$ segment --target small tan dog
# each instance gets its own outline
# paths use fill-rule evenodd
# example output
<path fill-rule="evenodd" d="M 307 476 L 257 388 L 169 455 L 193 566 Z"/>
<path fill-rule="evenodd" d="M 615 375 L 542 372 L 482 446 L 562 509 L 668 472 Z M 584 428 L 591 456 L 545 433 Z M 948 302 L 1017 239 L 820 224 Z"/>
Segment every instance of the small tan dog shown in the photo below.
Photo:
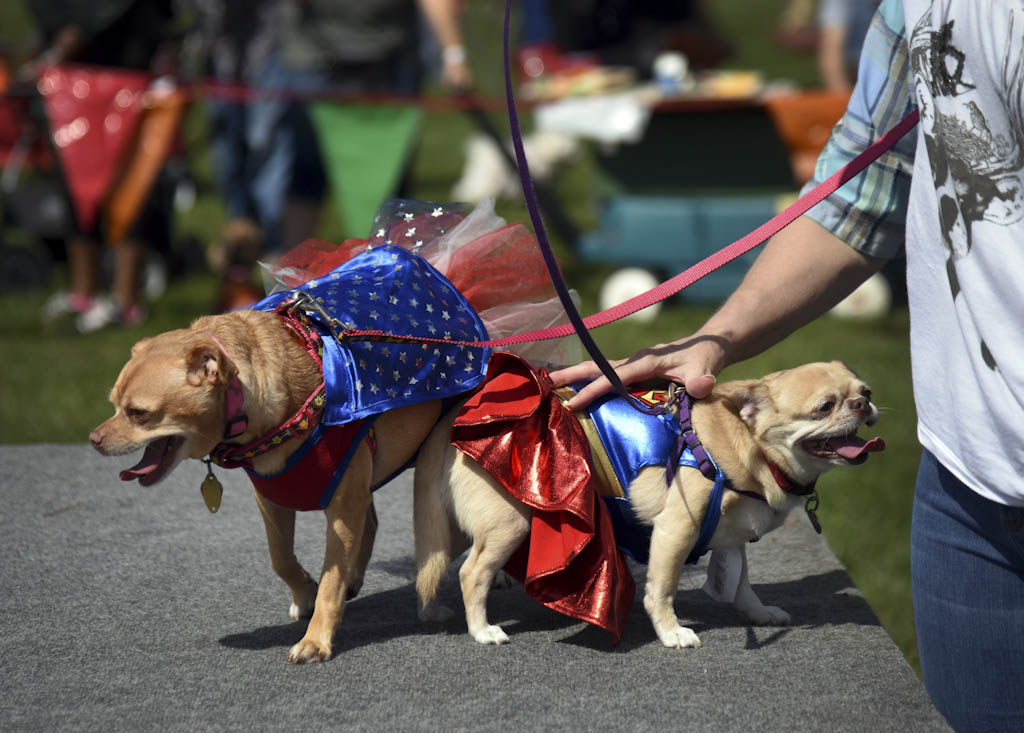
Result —
<path fill-rule="evenodd" d="M 722 566 L 716 598 L 730 601 L 753 624 L 786 625 L 791 617 L 781 609 L 762 604 L 749 585 L 745 545 L 780 526 L 791 510 L 804 505 L 816 479 L 832 467 L 864 463 L 868 452 L 885 448 L 879 437 L 866 442 L 855 436 L 861 425 L 873 425 L 879 416 L 868 387 L 842 362 L 810 364 L 757 379 L 718 384 L 710 397 L 693 404 L 692 421 L 696 434 L 732 486 L 722 494 L 721 517 L 707 547 Z M 478 643 L 500 644 L 509 640 L 503 631 L 486 620 L 486 599 L 495 576 L 530 533 L 531 509 L 511 496 L 484 469 L 453 446 L 449 438 L 457 408 L 440 422 L 423 446 L 415 474 L 416 583 L 422 619 L 441 620 L 452 612 L 437 605 L 437 590 L 451 560 L 472 543 L 472 548 L 459 573 L 469 632 Z M 682 566 L 696 544 L 714 483 L 697 470 L 680 468 L 669 486 L 664 465 L 641 468 L 627 491 L 637 520 L 653 528 L 644 604 L 660 641 L 669 648 L 700 647 L 697 634 L 679 624 L 673 606 Z"/>
<path fill-rule="evenodd" d="M 142 461 L 122 474 L 122 480 L 137 479 L 147 487 L 163 479 L 185 458 L 203 459 L 224 440 L 225 425 L 230 423 L 226 395 L 237 376 L 249 423 L 235 438 L 240 445 L 265 435 L 297 411 L 324 380 L 319 366 L 274 313 L 249 310 L 199 318 L 190 328 L 171 331 L 136 343 L 110 394 L 116 413 L 92 432 L 89 441 L 103 455 L 118 456 L 145 449 Z M 288 661 L 296 662 L 330 659 L 334 635 L 342 616 L 345 600 L 359 590 L 377 529 L 370 491 L 410 461 L 441 413 L 439 400 L 386 411 L 373 423 L 373 437 L 361 438 L 340 484 L 325 508 L 327 535 L 323 570 L 319 586 L 297 561 L 293 550 L 295 511 L 280 506 L 255 492 L 265 524 L 272 567 L 290 588 L 292 599 L 289 615 L 293 620 L 313 614 L 303 638 L 289 650 Z M 265 476 L 280 471 L 303 441 L 292 439 L 252 459 L 252 469 Z"/>

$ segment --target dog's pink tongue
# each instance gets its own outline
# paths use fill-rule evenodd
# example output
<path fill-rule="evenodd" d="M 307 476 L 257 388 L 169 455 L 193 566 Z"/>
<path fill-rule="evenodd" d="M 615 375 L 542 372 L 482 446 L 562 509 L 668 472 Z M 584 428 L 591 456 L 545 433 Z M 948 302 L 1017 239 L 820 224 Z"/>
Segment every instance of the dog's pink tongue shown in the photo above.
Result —
<path fill-rule="evenodd" d="M 880 437 L 874 437 L 869 441 L 865 441 L 855 436 L 851 436 L 846 438 L 833 438 L 829 440 L 829 444 L 834 451 L 841 456 L 849 460 L 855 459 L 866 453 L 883 451 L 885 448 L 885 441 Z"/>
<path fill-rule="evenodd" d="M 168 444 L 170 438 L 163 438 L 152 442 L 146 448 L 143 456 L 139 463 L 132 467 L 121 472 L 119 477 L 123 481 L 128 481 L 141 478 L 155 471 L 159 466 Z"/>

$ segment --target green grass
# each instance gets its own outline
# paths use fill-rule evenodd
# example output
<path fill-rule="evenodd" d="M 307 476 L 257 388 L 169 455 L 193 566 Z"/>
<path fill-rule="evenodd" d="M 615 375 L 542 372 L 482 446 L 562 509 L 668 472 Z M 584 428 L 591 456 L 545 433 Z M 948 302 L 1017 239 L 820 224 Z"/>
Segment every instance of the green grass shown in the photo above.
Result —
<path fill-rule="evenodd" d="M 820 481 L 821 516 L 825 536 L 908 660 L 918 667 L 909 586 L 909 526 L 914 475 L 920 451 L 916 439 L 909 369 L 907 313 L 899 310 L 881 323 L 861 324 L 821 319 L 758 357 L 728 370 L 723 378 L 755 376 L 808 361 L 844 358 L 872 385 L 877 401 L 885 410 L 876 432 L 884 436 L 889 448 L 860 468 L 834 471 Z M 0 385 L 0 443 L 84 443 L 91 428 L 110 415 L 107 392 L 137 339 L 185 325 L 213 303 L 217 283 L 211 275 L 192 275 L 172 282 L 166 294 L 152 306 L 150 318 L 144 325 L 80 336 L 66 323 L 42 327 L 38 315 L 46 292 L 0 294 L 0 333 L 6 372 Z M 762 68 L 768 78 L 785 78 L 814 83 L 813 59 L 780 50 L 768 39 L 784 0 L 748 3 L 737 0 L 720 0 L 710 6 L 724 29 L 736 41 L 738 53 L 729 66 Z M 453 112 L 428 114 L 413 164 L 413 196 L 425 200 L 444 201 L 462 166 L 461 142 L 475 128 L 464 114 Z M 645 346 L 669 340 L 693 331 L 711 312 L 705 308 L 688 307 L 675 300 L 651 324 L 614 323 L 594 333 L 608 357 L 624 357 Z M 479 87 L 484 94 L 500 94 L 500 4 L 475 0 L 469 4 L 467 44 Z M 191 112 L 185 128 L 190 161 L 204 188 L 196 209 L 178 222 L 178 231 L 208 242 L 224 222 L 223 208 L 210 191 L 210 169 L 203 150 L 204 120 L 198 107 Z M 585 230 L 594 225 L 596 204 L 606 185 L 585 156 L 559 175 L 555 186 L 571 217 Z M 556 240 L 569 282 L 584 294 L 584 313 L 595 312 L 595 290 L 609 268 L 578 261 L 564 244 Z M 341 241 L 341 227 L 328 201 L 318 235 L 332 241 Z M 17 1 L 0 6 L 0 42 L 16 37 L 1 30 L 20 27 L 18 23 L 3 23 L 17 15 Z M 501 202 L 497 211 L 510 220 L 526 221 L 525 208 L 518 202 Z M 494 115 L 500 130 L 505 124 L 502 116 Z M 14 233 L 0 232 L 7 243 Z"/>

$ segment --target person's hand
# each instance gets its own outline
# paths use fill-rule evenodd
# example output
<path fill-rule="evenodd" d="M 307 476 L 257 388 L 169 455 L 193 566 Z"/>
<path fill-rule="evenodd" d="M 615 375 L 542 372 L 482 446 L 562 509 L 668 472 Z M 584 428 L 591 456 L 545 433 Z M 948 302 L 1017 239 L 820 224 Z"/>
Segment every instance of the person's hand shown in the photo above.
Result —
<path fill-rule="evenodd" d="M 667 379 L 682 385 L 691 396 L 698 399 L 709 395 L 715 384 L 716 376 L 726 364 L 722 339 L 699 335 L 641 350 L 628 359 L 611 362 L 621 381 L 627 385 L 655 378 Z M 578 410 L 584 408 L 594 400 L 612 389 L 611 385 L 594 362 L 585 362 L 578 365 L 551 372 L 550 376 L 555 388 L 582 381 L 594 380 L 580 391 L 568 404 L 571 409 Z"/>
<path fill-rule="evenodd" d="M 464 47 L 460 45 L 445 46 L 442 52 L 442 67 L 441 80 L 445 86 L 457 92 L 468 90 L 472 82 L 471 74 L 466 61 L 466 56 Z"/>

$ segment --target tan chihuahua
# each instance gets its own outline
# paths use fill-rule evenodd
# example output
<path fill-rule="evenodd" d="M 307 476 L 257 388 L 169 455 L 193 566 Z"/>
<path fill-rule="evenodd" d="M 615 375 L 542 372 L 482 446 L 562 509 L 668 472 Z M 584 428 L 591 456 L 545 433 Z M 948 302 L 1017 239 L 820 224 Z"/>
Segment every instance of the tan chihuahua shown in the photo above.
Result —
<path fill-rule="evenodd" d="M 867 453 L 885 448 L 879 437 L 866 442 L 855 435 L 862 425 L 873 425 L 879 417 L 868 386 L 841 362 L 810 364 L 757 379 L 718 384 L 710 397 L 693 403 L 692 422 L 696 434 L 731 486 L 722 493 L 721 517 L 706 548 L 713 551 L 707 589 L 717 599 L 730 601 L 753 624 L 788 625 L 791 617 L 781 609 L 762 604 L 749 584 L 745 546 L 781 525 L 791 509 L 804 505 L 817 477 L 835 466 L 858 465 L 867 460 Z M 459 572 L 468 628 L 476 642 L 499 645 L 509 639 L 502 630 L 486 621 L 486 598 L 496 574 L 530 534 L 531 509 L 511 496 L 484 469 L 453 446 L 449 437 L 458 407 L 436 426 L 420 453 L 415 476 L 415 520 L 418 592 L 421 619 L 438 621 L 452 612 L 437 605 L 437 590 L 451 560 L 471 544 L 473 548 Z M 663 464 L 641 468 L 627 490 L 637 522 L 652 527 L 644 604 L 660 641 L 669 648 L 700 647 L 698 635 L 679 624 L 673 606 L 682 566 L 696 544 L 714 482 L 699 471 L 681 467 L 668 485 Z"/>
<path fill-rule="evenodd" d="M 136 343 L 109 396 L 116 413 L 92 432 L 89 441 L 103 455 L 118 456 L 145 449 L 141 462 L 121 474 L 123 480 L 138 479 L 143 486 L 155 485 L 186 458 L 202 459 L 223 442 L 234 417 L 228 414 L 231 388 L 238 384 L 247 419 L 233 436 L 234 443 L 245 444 L 269 433 L 298 411 L 324 380 L 318 364 L 276 314 L 249 310 L 199 318 L 190 328 L 171 331 Z M 409 463 L 442 411 L 438 400 L 384 412 L 373 425 L 373 432 L 359 439 L 339 485 L 325 508 L 327 535 L 322 575 L 318 585 L 296 559 L 293 548 L 295 513 L 255 493 L 264 520 L 272 567 L 291 589 L 290 615 L 292 619 L 313 615 L 302 639 L 289 650 L 289 662 L 323 661 L 331 657 L 334 634 L 340 623 L 346 598 L 358 593 L 377 529 L 370 490 Z M 279 472 L 304 441 L 288 440 L 252 458 L 251 469 L 264 476 Z"/>

